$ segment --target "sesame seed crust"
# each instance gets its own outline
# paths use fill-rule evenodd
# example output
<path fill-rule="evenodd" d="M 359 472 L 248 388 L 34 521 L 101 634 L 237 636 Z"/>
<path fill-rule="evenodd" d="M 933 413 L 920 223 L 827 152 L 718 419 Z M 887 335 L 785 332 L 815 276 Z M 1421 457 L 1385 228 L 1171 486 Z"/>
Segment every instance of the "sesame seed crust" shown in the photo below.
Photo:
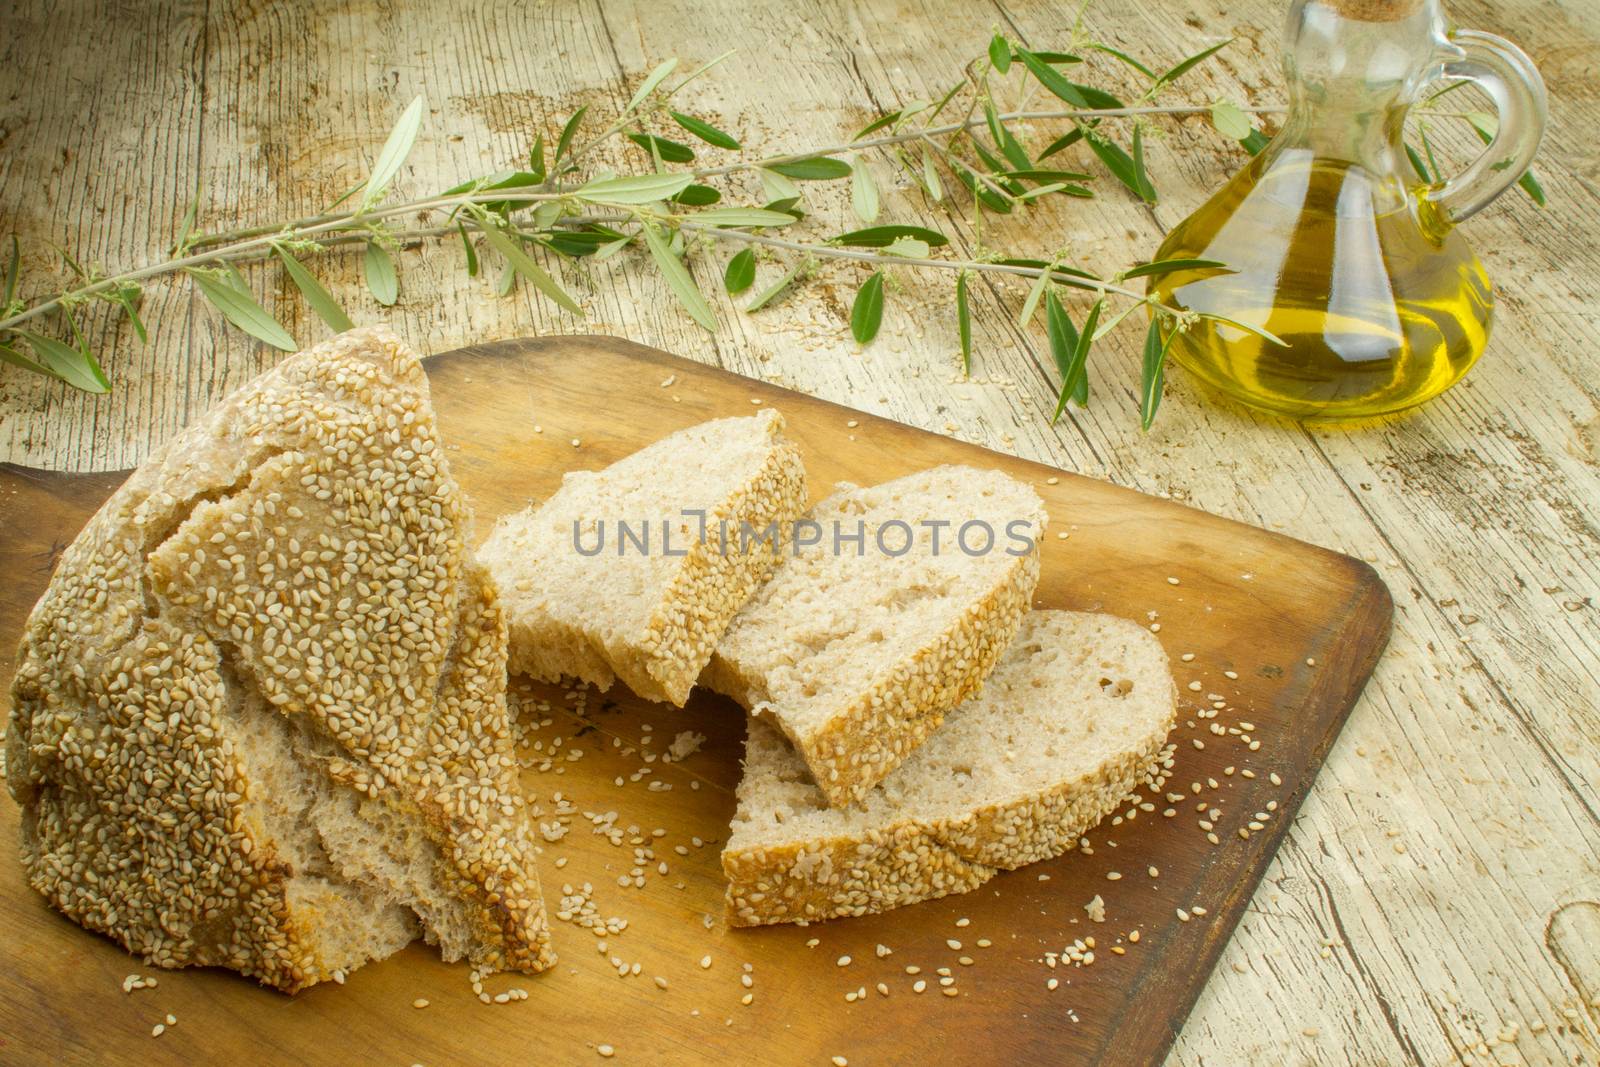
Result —
<path fill-rule="evenodd" d="M 792 718 L 787 697 L 778 693 L 771 675 L 793 673 L 797 650 L 782 648 L 775 654 L 751 635 L 789 628 L 788 614 L 797 608 L 781 595 L 759 596 L 737 617 L 726 638 L 713 655 L 701 681 L 782 730 L 800 754 L 832 807 L 857 803 L 919 747 L 942 722 L 947 712 L 975 693 L 1011 643 L 1030 604 L 1040 573 L 1040 555 L 1037 548 L 1017 556 L 995 553 L 983 565 L 990 582 L 972 591 L 945 627 L 900 656 L 875 666 L 871 680 L 830 712 L 821 724 Z M 1036 546 L 1048 520 L 1037 494 L 1017 483 L 1027 508 L 1003 518 L 1025 520 Z M 965 468 L 940 468 L 876 487 L 875 494 L 903 483 L 957 481 L 968 474 Z M 859 514 L 855 487 L 849 487 L 819 505 L 813 514 Z M 903 522 L 910 512 L 884 507 L 883 515 Z M 996 472 L 985 472 L 985 477 L 1011 482 Z M 888 581 L 904 580 L 891 573 Z"/>
<path fill-rule="evenodd" d="M 233 968 L 289 993 L 345 973 L 424 934 L 446 956 L 497 969 L 539 970 L 553 962 L 505 706 L 505 624 L 493 585 L 467 551 L 472 515 L 444 460 L 418 357 L 385 330 L 353 331 L 285 361 L 236 392 L 138 468 L 69 546 L 28 622 L 18 656 L 7 742 L 8 785 L 22 808 L 22 860 L 30 884 L 70 918 L 117 941 L 155 966 L 215 965 Z M 409 870 L 382 853 L 409 844 Z"/>
<path fill-rule="evenodd" d="M 805 472 L 797 447 L 783 435 L 784 418 L 771 408 L 756 416 L 716 420 L 678 432 L 598 472 L 581 472 L 543 503 L 502 519 L 479 553 L 503 590 L 510 620 L 511 670 L 549 683 L 572 677 L 605 690 L 618 677 L 639 697 L 682 705 L 730 620 L 776 565 L 776 547 L 757 540 L 744 552 L 736 540 L 743 522 L 760 531 L 777 522 L 786 544 L 789 524 L 803 510 L 806 498 Z M 569 542 L 573 522 L 583 524 L 584 536 L 593 539 L 598 523 L 614 524 L 641 519 L 658 527 L 664 520 L 677 524 L 675 546 L 669 556 L 661 543 L 622 556 L 611 542 L 599 556 L 583 558 Z M 604 583 L 625 573 L 636 577 L 625 598 L 607 600 Z M 704 510 L 705 538 L 681 515 L 685 507 Z M 730 477 L 708 483 L 695 477 L 714 467 Z M 718 531 L 729 530 L 730 546 L 724 553 Z"/>
<path fill-rule="evenodd" d="M 773 728 L 760 721 L 751 721 L 738 815 L 721 863 L 729 883 L 726 899 L 729 923 L 743 926 L 857 916 L 974 889 L 1001 871 L 1061 855 L 1075 848 L 1084 833 L 1113 812 L 1145 782 L 1159 777 L 1167 735 L 1176 721 L 1176 692 L 1158 644 L 1134 624 L 1117 619 L 1111 632 L 1145 650 L 1160 667 L 1159 683 L 1139 697 L 1142 709 L 1117 740 L 1078 765 L 1076 772 L 1031 785 L 1010 784 L 969 807 L 954 798 L 932 809 L 890 801 L 878 804 L 869 814 L 802 807 L 817 802 L 774 783 L 794 781 L 800 765 Z M 1017 648 L 996 671 L 1006 673 L 1012 696 L 992 698 L 1007 704 L 1032 686 L 1034 650 Z M 927 748 L 874 793 L 875 801 L 912 788 L 908 776 L 938 777 L 948 752 L 931 757 L 934 772 L 921 767 Z M 1032 640 L 1045 615 L 1071 621 L 1072 612 L 1033 612 L 1023 627 Z M 756 795 L 776 787 L 781 811 L 763 811 Z M 752 833 L 741 827 L 756 818 L 769 829 Z M 951 717 L 971 714 L 977 703 L 953 710 Z M 827 819 L 805 822 L 807 810 Z M 1047 685 L 1039 699 L 1056 700 Z M 988 690 L 974 702 L 991 700 Z M 1081 716 L 1095 712 L 1062 709 Z M 1101 731 L 1120 729 L 1100 722 Z"/>

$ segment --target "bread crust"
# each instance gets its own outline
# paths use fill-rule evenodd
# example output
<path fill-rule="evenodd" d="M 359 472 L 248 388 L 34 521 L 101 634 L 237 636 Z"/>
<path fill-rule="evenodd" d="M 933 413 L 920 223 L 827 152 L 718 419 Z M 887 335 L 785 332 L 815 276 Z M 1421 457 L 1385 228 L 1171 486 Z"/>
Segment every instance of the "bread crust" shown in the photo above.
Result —
<path fill-rule="evenodd" d="M 291 993 L 398 949 L 421 930 L 451 958 L 466 956 L 482 967 L 537 970 L 553 962 L 525 808 L 516 777 L 505 700 L 505 624 L 492 584 L 467 553 L 471 514 L 439 447 L 419 358 L 385 330 L 354 331 L 287 360 L 242 388 L 149 459 L 101 508 L 67 550 L 23 633 L 7 735 L 8 785 L 22 809 L 22 861 L 30 884 L 75 922 L 108 935 L 156 966 L 221 965 Z M 415 840 L 422 861 L 411 885 L 379 872 L 385 856 L 331 843 L 335 822 L 313 826 L 264 784 L 286 764 L 319 802 L 356 812 L 352 836 L 381 819 Z"/>
<path fill-rule="evenodd" d="M 1176 689 L 1169 676 L 1164 701 L 1167 713 L 1090 771 L 1041 789 L 985 803 L 953 817 L 929 820 L 906 815 L 888 822 L 785 844 L 726 848 L 721 859 L 728 883 L 725 908 L 731 925 L 746 926 L 857 916 L 974 889 L 1000 872 L 1063 854 L 1075 848 L 1083 834 L 1111 813 L 1144 782 L 1157 776 L 1168 734 L 1176 720 Z"/>
<path fill-rule="evenodd" d="M 730 620 L 776 565 L 776 551 L 757 542 L 747 553 L 734 540 L 744 522 L 759 530 L 774 522 L 784 531 L 805 506 L 807 493 L 804 467 L 797 447 L 782 434 L 783 418 L 775 409 L 751 418 L 763 420 L 767 436 L 761 461 L 745 480 L 719 501 L 682 500 L 679 507 L 704 506 L 705 540 L 692 536 L 669 580 L 638 631 L 609 633 L 590 616 L 555 610 L 519 555 L 527 551 L 527 529 L 565 506 L 560 494 L 515 516 L 504 518 L 481 551 L 508 598 L 512 670 L 549 683 L 573 678 L 605 690 L 619 677 L 639 697 L 682 706 Z M 730 540 L 729 551 L 723 552 L 718 534 L 725 520 Z M 649 447 L 670 450 L 677 434 Z"/>

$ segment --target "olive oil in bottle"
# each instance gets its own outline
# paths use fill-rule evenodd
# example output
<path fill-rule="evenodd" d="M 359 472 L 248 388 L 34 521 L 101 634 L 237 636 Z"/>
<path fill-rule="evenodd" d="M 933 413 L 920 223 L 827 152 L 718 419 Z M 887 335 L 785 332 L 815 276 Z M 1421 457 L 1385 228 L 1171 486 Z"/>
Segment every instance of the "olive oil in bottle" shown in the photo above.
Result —
<path fill-rule="evenodd" d="M 1253 405 L 1298 418 L 1359 418 L 1403 410 L 1441 393 L 1460 379 L 1483 352 L 1489 332 L 1493 291 L 1480 263 L 1460 235 L 1451 229 L 1436 240 L 1424 232 L 1402 194 L 1386 193 L 1361 166 L 1300 150 L 1269 161 L 1259 158 L 1170 235 L 1157 257 L 1209 259 L 1227 263 L 1229 271 L 1184 271 L 1157 278 L 1152 288 L 1167 305 L 1239 320 L 1278 336 L 1285 346 L 1225 323 L 1200 319 L 1173 342 L 1173 358 L 1204 381 Z"/>
<path fill-rule="evenodd" d="M 1389 414 L 1422 403 L 1455 384 L 1481 356 L 1488 338 L 1494 293 L 1480 263 L 1455 226 L 1518 180 L 1536 153 L 1545 118 L 1544 88 L 1529 59 L 1512 44 L 1490 35 L 1450 29 L 1437 0 L 1292 0 L 1284 55 L 1292 102 L 1281 132 L 1241 171 L 1169 235 L 1154 258 L 1211 260 L 1226 265 L 1151 275 L 1150 292 L 1171 308 L 1200 314 L 1164 316 L 1171 358 L 1186 370 L 1249 405 L 1301 419 L 1348 420 Z M 1500 106 L 1498 131 L 1484 153 L 1456 177 L 1429 185 L 1412 164 L 1401 141 L 1408 109 L 1437 82 L 1476 81 Z M 1249 325 L 1284 342 L 1276 342 L 1223 320 Z"/>

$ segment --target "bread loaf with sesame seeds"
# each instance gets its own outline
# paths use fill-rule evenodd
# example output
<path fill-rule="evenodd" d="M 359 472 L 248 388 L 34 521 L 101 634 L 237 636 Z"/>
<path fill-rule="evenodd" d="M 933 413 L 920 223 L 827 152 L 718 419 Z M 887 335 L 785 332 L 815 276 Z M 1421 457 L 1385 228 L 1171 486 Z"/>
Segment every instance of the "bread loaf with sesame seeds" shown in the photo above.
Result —
<path fill-rule="evenodd" d="M 1166 656 L 1157 639 L 1138 624 L 1106 615 L 1043 610 L 1031 612 L 980 694 L 953 710 L 928 740 L 865 797 L 860 809 L 832 808 L 783 734 L 760 718 L 751 716 L 737 810 L 723 856 L 729 921 L 740 926 L 855 916 L 973 889 L 1001 871 L 1063 854 L 1146 781 L 1159 791 L 1168 735 L 1176 719 L 1176 692 Z"/>
<path fill-rule="evenodd" d="M 945 465 L 864 489 L 845 484 L 814 508 L 773 575 L 736 617 L 709 663 L 701 683 L 732 698 L 788 736 L 831 805 L 859 801 L 938 727 L 945 713 L 978 689 L 1016 632 L 1039 579 L 1038 542 L 1047 520 L 1042 503 L 1032 488 L 998 471 Z"/>
<path fill-rule="evenodd" d="M 493 583 L 470 555 L 471 512 L 444 459 L 419 358 L 385 330 L 353 331 L 286 360 L 229 397 L 133 472 L 65 551 L 20 643 L 6 743 L 8 786 L 21 806 L 21 857 L 30 884 L 69 917 L 160 966 L 211 965 L 232 968 L 288 993 L 347 973 L 424 935 L 450 960 L 466 958 L 483 968 L 537 971 L 554 962 L 534 860 L 536 848 L 516 774 L 506 702 L 506 628 Z"/>
<path fill-rule="evenodd" d="M 571 472 L 550 499 L 501 520 L 479 553 L 501 587 L 510 623 L 511 669 L 543 681 L 577 679 L 606 689 L 618 676 L 636 695 L 681 706 L 733 615 L 772 569 L 783 528 L 805 508 L 805 471 L 796 446 L 784 436 L 782 415 L 769 408 L 754 416 L 717 419 L 679 431 L 599 471 Z M 775 523 L 780 537 L 760 538 Z"/>

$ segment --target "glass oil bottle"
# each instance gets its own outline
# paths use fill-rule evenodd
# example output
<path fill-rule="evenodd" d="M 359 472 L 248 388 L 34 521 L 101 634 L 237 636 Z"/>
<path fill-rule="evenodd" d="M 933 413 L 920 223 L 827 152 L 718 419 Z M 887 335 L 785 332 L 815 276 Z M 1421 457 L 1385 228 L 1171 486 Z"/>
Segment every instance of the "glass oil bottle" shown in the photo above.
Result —
<path fill-rule="evenodd" d="M 1493 290 L 1482 266 L 1456 227 L 1525 173 L 1543 132 L 1544 90 L 1531 61 L 1512 44 L 1486 34 L 1448 30 L 1437 0 L 1295 0 L 1290 9 L 1285 64 L 1291 87 L 1291 109 L 1280 133 L 1212 198 L 1171 232 L 1154 258 L 1220 260 L 1228 269 L 1194 269 L 1153 276 L 1150 291 L 1171 307 L 1237 320 L 1275 336 L 1283 345 L 1215 319 L 1183 315 L 1168 351 L 1175 362 L 1219 390 L 1259 409 L 1308 420 L 1353 420 L 1396 412 L 1422 403 L 1454 385 L 1482 355 L 1490 330 Z M 1457 80 L 1474 80 L 1493 97 L 1500 110 L 1498 133 L 1482 155 L 1455 179 L 1426 185 L 1406 156 L 1402 138 L 1407 111 L 1431 85 Z"/>

